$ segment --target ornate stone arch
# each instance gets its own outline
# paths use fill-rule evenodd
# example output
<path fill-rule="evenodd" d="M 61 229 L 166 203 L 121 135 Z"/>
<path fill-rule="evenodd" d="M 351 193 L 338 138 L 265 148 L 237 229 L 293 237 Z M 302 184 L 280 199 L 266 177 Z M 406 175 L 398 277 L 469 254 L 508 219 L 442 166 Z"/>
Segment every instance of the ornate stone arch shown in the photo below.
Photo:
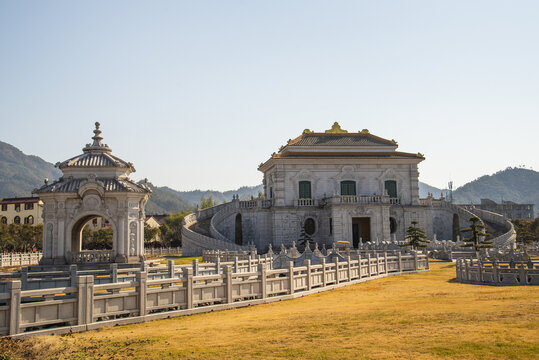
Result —
<path fill-rule="evenodd" d="M 106 219 L 111 227 L 113 232 L 113 242 L 112 246 L 115 254 L 117 254 L 118 250 L 118 227 L 114 218 L 108 215 L 107 213 L 100 210 L 83 210 L 74 215 L 72 219 L 67 223 L 66 228 L 66 233 L 71 237 L 68 240 L 69 248 L 71 253 L 76 252 L 80 250 L 80 244 L 74 243 L 80 241 L 80 237 L 77 239 L 75 239 L 75 232 L 78 232 L 82 230 L 82 228 L 86 222 L 94 217 L 101 217 Z M 81 229 L 77 229 L 78 226 Z"/>

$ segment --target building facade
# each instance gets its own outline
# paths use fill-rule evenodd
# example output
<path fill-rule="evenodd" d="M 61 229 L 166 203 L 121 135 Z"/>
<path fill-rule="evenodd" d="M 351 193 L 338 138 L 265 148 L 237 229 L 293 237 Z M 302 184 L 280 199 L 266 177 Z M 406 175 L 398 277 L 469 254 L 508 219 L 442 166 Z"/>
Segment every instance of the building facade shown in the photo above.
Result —
<path fill-rule="evenodd" d="M 209 248 L 206 244 L 218 244 L 221 249 L 225 249 L 228 242 L 237 246 L 254 245 L 262 254 L 269 248 L 287 247 L 306 239 L 319 245 L 358 247 L 361 243 L 370 242 L 374 243 L 403 241 L 411 221 L 417 221 L 431 239 L 456 240 L 459 228 L 467 225 L 471 215 L 442 200 L 429 199 L 419 199 L 419 177 L 418 164 L 425 159 L 421 153 L 400 152 L 396 141 L 381 138 L 372 134 L 366 129 L 356 132 L 347 132 L 336 123 L 326 132 L 314 132 L 307 129 L 298 137 L 290 140 L 258 168 L 263 173 L 264 199 L 241 201 L 236 197 L 232 202 L 195 215 L 202 225 L 205 219 L 210 218 L 210 227 L 206 232 L 219 242 L 201 238 L 202 232 L 187 239 L 190 254 L 196 254 L 199 249 Z M 186 230 L 185 235 L 193 234 Z"/>
<path fill-rule="evenodd" d="M 42 223 L 43 202 L 37 197 L 22 197 L 18 198 L 5 198 L 0 201 L 0 223 L 5 224 L 16 224 L 37 225 Z"/>

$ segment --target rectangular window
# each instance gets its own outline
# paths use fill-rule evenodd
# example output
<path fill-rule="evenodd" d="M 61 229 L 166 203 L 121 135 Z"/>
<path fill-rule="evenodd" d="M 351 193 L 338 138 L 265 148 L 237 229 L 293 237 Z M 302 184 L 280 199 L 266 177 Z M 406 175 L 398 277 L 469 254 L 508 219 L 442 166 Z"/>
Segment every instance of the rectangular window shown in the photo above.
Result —
<path fill-rule="evenodd" d="M 274 188 L 270 187 L 270 191 L 269 198 L 272 199 L 273 197 L 273 189 Z"/>
<path fill-rule="evenodd" d="M 7 211 L 7 204 L 2 204 L 1 210 L 3 211 Z"/>
<path fill-rule="evenodd" d="M 299 184 L 299 198 L 302 199 L 311 199 L 311 182 L 309 181 L 300 181 Z"/>
<path fill-rule="evenodd" d="M 26 203 L 25 206 L 25 210 L 32 210 L 34 208 L 34 204 L 32 203 Z"/>
<path fill-rule="evenodd" d="M 20 211 L 20 204 L 15 204 L 15 211 L 18 212 Z"/>
<path fill-rule="evenodd" d="M 396 181 L 392 180 L 387 180 L 389 181 L 385 181 L 384 186 L 385 184 L 385 189 L 390 198 L 397 198 L 397 185 Z"/>
<path fill-rule="evenodd" d="M 342 181 L 341 184 L 341 195 L 344 196 L 355 196 L 356 194 L 356 185 L 355 181 Z"/>
<path fill-rule="evenodd" d="M 333 231 L 333 227 L 332 218 L 329 218 L 329 234 L 331 235 Z"/>

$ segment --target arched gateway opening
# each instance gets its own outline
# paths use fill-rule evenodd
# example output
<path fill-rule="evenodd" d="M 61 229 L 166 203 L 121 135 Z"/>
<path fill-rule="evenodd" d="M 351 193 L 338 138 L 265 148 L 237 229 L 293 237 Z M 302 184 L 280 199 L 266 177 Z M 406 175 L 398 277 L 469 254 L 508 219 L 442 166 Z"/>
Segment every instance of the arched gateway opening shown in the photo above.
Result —
<path fill-rule="evenodd" d="M 106 263 L 114 261 L 114 245 L 116 242 L 116 234 L 112 223 L 104 217 L 97 214 L 90 214 L 82 217 L 74 223 L 71 232 L 71 244 L 72 262 L 77 263 Z"/>

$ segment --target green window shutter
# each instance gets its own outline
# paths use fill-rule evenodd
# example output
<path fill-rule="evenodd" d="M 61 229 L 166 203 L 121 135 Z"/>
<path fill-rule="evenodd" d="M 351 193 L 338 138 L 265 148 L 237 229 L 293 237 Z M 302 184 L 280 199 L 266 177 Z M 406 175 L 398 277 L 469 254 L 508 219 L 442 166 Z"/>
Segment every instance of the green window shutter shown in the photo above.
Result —
<path fill-rule="evenodd" d="M 311 182 L 309 181 L 300 181 L 299 184 L 299 198 L 302 199 L 311 199 Z"/>
<path fill-rule="evenodd" d="M 355 196 L 356 194 L 356 185 L 355 181 L 342 181 L 341 184 L 341 195 L 346 196 Z"/>
<path fill-rule="evenodd" d="M 396 181 L 392 180 L 388 180 L 384 182 L 385 188 L 390 198 L 397 198 L 397 185 Z"/>

